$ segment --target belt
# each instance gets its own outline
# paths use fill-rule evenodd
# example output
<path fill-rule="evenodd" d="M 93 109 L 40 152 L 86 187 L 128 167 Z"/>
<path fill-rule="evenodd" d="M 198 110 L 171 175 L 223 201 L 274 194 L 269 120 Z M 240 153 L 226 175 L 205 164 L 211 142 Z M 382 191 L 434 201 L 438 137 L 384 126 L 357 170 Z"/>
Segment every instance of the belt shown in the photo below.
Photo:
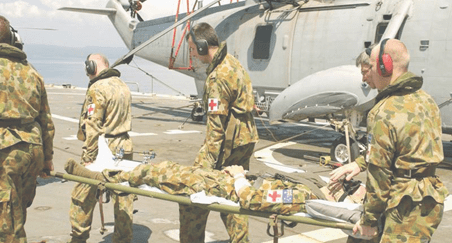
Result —
<path fill-rule="evenodd" d="M 8 119 L 6 120 L 0 120 L 0 127 L 20 126 L 21 125 L 28 124 L 34 122 L 34 119 Z"/>
<path fill-rule="evenodd" d="M 124 135 L 127 135 L 127 132 L 122 132 L 124 133 L 120 133 L 115 135 L 109 134 L 105 134 L 105 138 L 113 138 L 120 137 Z"/>
<path fill-rule="evenodd" d="M 427 166 L 429 167 L 425 167 L 411 170 L 397 169 L 394 171 L 394 175 L 395 177 L 406 178 L 422 178 L 435 176 L 436 170 L 436 166 Z"/>

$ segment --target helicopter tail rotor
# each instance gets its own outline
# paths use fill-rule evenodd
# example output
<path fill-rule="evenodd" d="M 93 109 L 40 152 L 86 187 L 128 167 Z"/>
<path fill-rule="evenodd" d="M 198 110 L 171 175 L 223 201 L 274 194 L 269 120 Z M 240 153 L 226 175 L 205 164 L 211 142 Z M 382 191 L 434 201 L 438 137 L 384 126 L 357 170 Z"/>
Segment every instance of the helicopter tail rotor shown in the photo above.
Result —
<path fill-rule="evenodd" d="M 126 3 L 122 1 L 122 5 L 125 10 L 130 12 L 132 18 L 137 18 L 141 23 L 143 20 L 143 19 L 138 13 L 142 8 L 142 3 L 143 3 L 147 0 L 128 0 L 128 3 Z"/>

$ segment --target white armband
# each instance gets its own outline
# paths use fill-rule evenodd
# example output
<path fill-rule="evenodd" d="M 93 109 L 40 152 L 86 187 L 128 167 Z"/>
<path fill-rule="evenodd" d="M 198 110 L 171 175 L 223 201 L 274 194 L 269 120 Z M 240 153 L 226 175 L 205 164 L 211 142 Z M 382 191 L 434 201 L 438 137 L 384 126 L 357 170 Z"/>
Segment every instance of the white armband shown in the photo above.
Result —
<path fill-rule="evenodd" d="M 242 175 L 244 174 L 240 174 L 241 176 L 236 179 L 238 175 L 234 176 L 235 181 L 234 182 L 234 187 L 237 194 L 238 196 L 240 189 L 242 189 L 244 187 L 251 186 L 251 185 L 246 178 Z"/>

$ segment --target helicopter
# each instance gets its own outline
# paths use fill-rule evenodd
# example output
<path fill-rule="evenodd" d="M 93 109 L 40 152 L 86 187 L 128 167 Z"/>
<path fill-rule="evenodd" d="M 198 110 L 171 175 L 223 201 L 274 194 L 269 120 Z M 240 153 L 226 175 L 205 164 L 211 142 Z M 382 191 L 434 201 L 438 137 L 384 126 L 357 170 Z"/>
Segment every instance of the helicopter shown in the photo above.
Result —
<path fill-rule="evenodd" d="M 106 15 L 111 21 L 130 52 L 115 62 L 113 66 L 128 63 L 135 55 L 194 78 L 199 97 L 202 96 L 207 66 L 190 59 L 188 44 L 184 39 L 192 25 L 205 21 L 215 28 L 220 40 L 227 41 L 228 51 L 240 61 L 252 79 L 257 112 L 268 115 L 270 123 L 312 121 L 325 118 L 335 130 L 344 134 L 331 145 L 331 159 L 343 163 L 353 161 L 365 148 L 364 136 L 354 129 L 365 124 L 366 113 L 373 105 L 377 92 L 364 83 L 359 68 L 354 65 L 356 57 L 365 49 L 385 38 L 397 38 L 405 43 L 411 55 L 410 71 L 425 78 L 423 89 L 433 97 L 441 109 L 443 133 L 452 134 L 451 97 L 452 83 L 448 82 L 452 76 L 452 71 L 444 65 L 452 54 L 452 32 L 448 26 L 452 25 L 452 15 L 449 0 L 304 0 L 258 0 L 232 1 L 228 4 L 220 5 L 220 0 L 215 0 L 204 6 L 202 1 L 196 1 L 190 10 L 187 0 L 187 12 L 179 13 L 180 1 L 175 15 L 146 20 L 138 13 L 145 5 L 145 0 L 109 0 L 104 8 L 83 8 L 65 7 L 60 10 Z M 203 112 L 196 106 L 192 113 L 194 120 L 202 119 Z"/>

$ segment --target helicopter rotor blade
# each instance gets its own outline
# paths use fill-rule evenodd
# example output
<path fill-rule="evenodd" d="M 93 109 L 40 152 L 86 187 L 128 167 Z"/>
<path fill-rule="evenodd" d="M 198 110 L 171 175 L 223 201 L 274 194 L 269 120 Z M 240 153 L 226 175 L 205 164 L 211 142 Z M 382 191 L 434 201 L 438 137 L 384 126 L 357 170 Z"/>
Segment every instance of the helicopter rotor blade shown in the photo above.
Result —
<path fill-rule="evenodd" d="M 188 20 L 194 17 L 198 14 L 202 12 L 210 7 L 215 4 L 221 1 L 222 0 L 215 0 L 205 6 L 201 8 L 197 11 L 184 17 L 184 18 L 179 21 L 175 23 L 171 26 L 155 35 L 151 38 L 145 42 L 136 47 L 128 53 L 116 61 L 111 67 L 112 68 L 118 65 L 126 63 L 123 61 L 125 60 L 148 45 L 161 37 L 168 32 L 172 30 L 176 27 L 182 24 Z"/>
<path fill-rule="evenodd" d="M 143 22 L 144 21 L 142 17 L 141 18 L 140 14 L 137 13 L 137 17 L 140 22 Z"/>

